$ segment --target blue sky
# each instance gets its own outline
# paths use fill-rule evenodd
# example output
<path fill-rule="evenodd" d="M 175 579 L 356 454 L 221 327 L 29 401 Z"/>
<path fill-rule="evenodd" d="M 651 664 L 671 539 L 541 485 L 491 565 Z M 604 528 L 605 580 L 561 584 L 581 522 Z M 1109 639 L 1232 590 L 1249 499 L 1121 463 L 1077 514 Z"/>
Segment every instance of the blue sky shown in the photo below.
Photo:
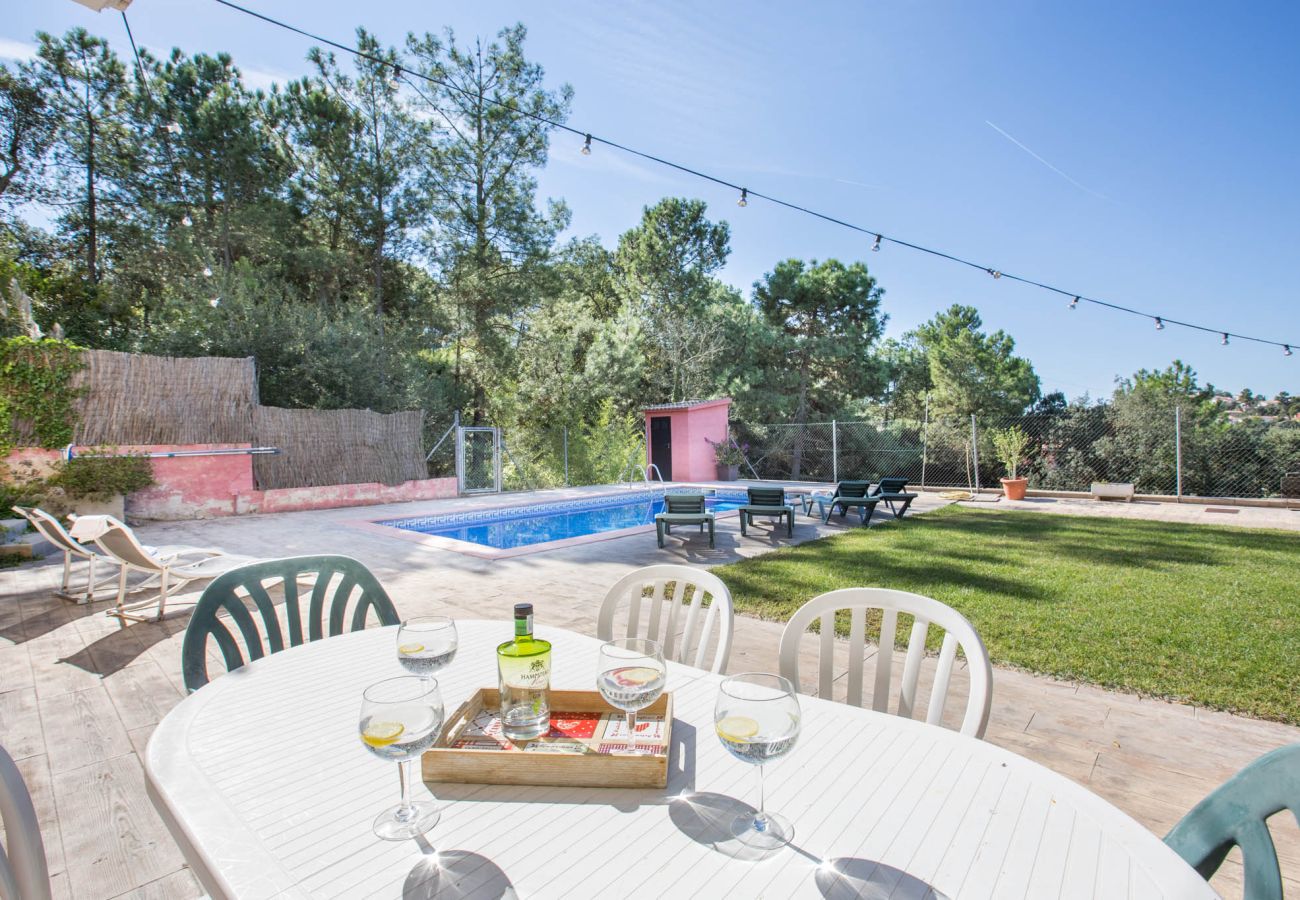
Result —
<path fill-rule="evenodd" d="M 1075 291 L 1159 314 L 1300 345 L 1300 290 L 1292 264 L 1300 257 L 1300 53 L 1300 4 L 945 2 L 553 3 L 299 0 L 247 0 L 247 5 L 345 42 L 360 24 L 388 42 L 451 25 L 464 40 L 521 20 L 529 27 L 528 52 L 554 83 L 574 86 L 572 125 L 873 228 Z M 722 277 L 743 289 L 785 257 L 864 260 L 885 288 L 890 335 L 900 334 L 955 301 L 977 306 L 989 328 L 1005 328 L 1042 376 L 1045 390 L 1108 395 L 1116 376 L 1182 359 L 1219 387 L 1300 393 L 1300 354 L 1285 359 L 1280 349 L 1193 332 L 1087 306 L 1071 313 L 1065 299 L 895 247 L 871 254 L 868 238 L 756 201 L 740 210 L 734 193 L 603 149 L 583 158 L 578 141 L 560 135 L 540 183 L 543 196 L 563 197 L 573 210 L 573 232 L 598 235 L 609 245 L 638 220 L 641 208 L 666 195 L 698 196 L 732 226 L 732 257 Z M 229 51 L 254 85 L 305 72 L 306 41 L 204 0 L 135 0 L 129 12 L 138 42 L 154 50 Z M 81 24 L 128 52 L 120 15 L 94 13 L 68 0 L 12 4 L 0 26 L 0 56 L 21 56 L 38 28 L 56 33 Z"/>

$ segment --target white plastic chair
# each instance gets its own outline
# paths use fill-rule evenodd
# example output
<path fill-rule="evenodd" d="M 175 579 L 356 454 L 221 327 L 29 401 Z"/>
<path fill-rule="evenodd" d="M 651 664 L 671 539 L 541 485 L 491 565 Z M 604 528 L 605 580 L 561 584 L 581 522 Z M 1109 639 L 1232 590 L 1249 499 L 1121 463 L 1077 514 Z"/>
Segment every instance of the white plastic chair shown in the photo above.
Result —
<path fill-rule="evenodd" d="M 790 619 L 781 637 L 779 654 L 781 674 L 800 689 L 799 656 L 801 638 L 814 619 L 820 619 L 818 695 L 830 699 L 832 691 L 836 611 L 850 610 L 848 657 L 847 703 L 863 706 L 863 691 L 867 610 L 878 609 L 882 612 L 872 695 L 872 709 L 888 713 L 898 615 L 902 613 L 914 616 L 899 691 L 896 713 L 909 719 L 913 716 L 929 624 L 933 624 L 945 630 L 926 715 L 929 725 L 941 722 L 956 653 L 959 646 L 966 657 L 970 684 L 965 715 L 959 730 L 963 734 L 983 738 L 991 710 L 992 692 L 992 669 L 986 649 L 972 625 L 962 614 L 935 599 L 907 592 L 880 588 L 850 588 L 827 592 L 805 603 Z"/>
<path fill-rule="evenodd" d="M 612 586 L 603 600 L 598 616 L 598 638 L 607 641 L 615 639 L 615 619 L 621 607 L 627 604 L 628 614 L 625 637 L 653 639 L 661 644 L 665 658 L 700 668 L 705 668 L 710 642 L 715 646 L 709 671 L 720 674 L 727 666 L 733 637 L 733 602 L 729 591 L 721 580 L 710 572 L 682 565 L 663 564 L 641 568 L 626 575 Z M 675 583 L 671 596 L 664 596 L 668 582 Z M 642 605 L 648 605 L 648 613 L 642 623 Z M 703 607 L 706 595 L 712 598 L 708 608 Z M 682 608 L 686 608 L 685 621 L 681 621 Z M 646 587 L 652 588 L 651 596 L 645 596 Z M 689 607 L 684 603 L 690 590 Z"/>
<path fill-rule="evenodd" d="M 153 550 L 142 545 L 128 526 L 111 516 L 85 516 L 77 519 L 71 532 L 74 538 L 93 540 L 96 546 L 121 566 L 115 609 L 107 612 L 125 621 L 157 621 L 162 618 L 170 591 L 190 581 L 210 579 L 239 567 L 261 561 L 251 557 L 231 555 L 221 550 L 191 547 L 170 547 Z M 159 594 L 157 598 L 129 605 L 124 602 L 128 592 L 127 579 L 130 570 L 159 576 Z M 148 616 L 140 615 L 138 610 L 157 603 L 156 615 Z"/>
<path fill-rule="evenodd" d="M 0 897 L 16 900 L 49 900 L 51 893 L 48 868 L 37 815 L 22 774 L 7 751 L 0 747 L 0 822 L 3 826 L 4 844 L 0 848 Z"/>

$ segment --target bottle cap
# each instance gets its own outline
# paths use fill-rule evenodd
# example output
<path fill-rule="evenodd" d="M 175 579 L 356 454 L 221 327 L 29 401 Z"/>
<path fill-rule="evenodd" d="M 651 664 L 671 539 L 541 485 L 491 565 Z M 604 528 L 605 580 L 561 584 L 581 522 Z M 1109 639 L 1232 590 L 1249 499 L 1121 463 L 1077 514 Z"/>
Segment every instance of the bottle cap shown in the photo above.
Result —
<path fill-rule="evenodd" d="M 520 617 L 533 615 L 533 605 L 530 603 L 521 603 L 514 606 L 514 614 L 516 618 Z"/>

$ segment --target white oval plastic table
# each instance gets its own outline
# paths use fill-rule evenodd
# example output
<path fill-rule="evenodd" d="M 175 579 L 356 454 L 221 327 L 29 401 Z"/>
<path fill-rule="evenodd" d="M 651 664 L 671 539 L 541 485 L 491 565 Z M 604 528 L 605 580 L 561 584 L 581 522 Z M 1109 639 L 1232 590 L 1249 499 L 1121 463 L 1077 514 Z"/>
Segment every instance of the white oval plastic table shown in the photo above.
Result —
<path fill-rule="evenodd" d="M 221 676 L 174 707 L 151 736 L 145 762 L 149 794 L 202 884 L 214 898 L 329 897 L 602 897 L 833 897 L 1195 898 L 1216 896 L 1207 884 L 1155 835 L 1095 795 L 1032 761 L 952 731 L 816 698 L 802 697 L 802 734 L 791 754 L 766 768 L 767 806 L 787 816 L 795 826 L 792 845 L 759 859 L 728 834 L 730 819 L 756 802 L 756 772 L 724 751 L 713 731 L 713 708 L 720 676 L 670 663 L 668 686 L 675 703 L 670 781 L 666 790 L 492 786 L 435 784 L 432 792 L 446 805 L 440 823 L 421 841 L 394 843 L 375 838 L 370 822 L 399 796 L 397 767 L 366 752 L 356 734 L 363 687 L 399 673 L 392 627 L 357 632 L 292 648 Z M 509 622 L 461 620 L 459 654 L 439 678 L 449 714 L 477 688 L 495 685 L 495 645 L 510 638 Z M 569 631 L 539 626 L 536 633 L 554 643 L 553 688 L 594 689 L 598 640 Z"/>

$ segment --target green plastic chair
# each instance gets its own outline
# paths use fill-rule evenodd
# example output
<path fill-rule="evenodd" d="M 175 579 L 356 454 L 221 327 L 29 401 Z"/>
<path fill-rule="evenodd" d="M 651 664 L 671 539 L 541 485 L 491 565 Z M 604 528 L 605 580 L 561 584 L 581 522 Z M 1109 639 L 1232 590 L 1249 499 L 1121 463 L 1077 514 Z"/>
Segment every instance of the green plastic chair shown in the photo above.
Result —
<path fill-rule="evenodd" d="M 194 692 L 208 683 L 206 646 L 209 638 L 214 639 L 222 652 L 228 672 L 243 666 L 246 662 L 295 646 L 343 633 L 349 602 L 353 602 L 348 631 L 364 630 L 368 612 L 373 609 L 381 625 L 397 625 L 400 620 L 393 603 L 374 575 L 355 558 L 326 555 L 276 559 L 245 566 L 220 575 L 205 588 L 189 621 L 182 647 L 182 670 L 187 690 Z M 284 604 L 289 633 L 287 643 L 267 586 L 283 582 Z M 217 616 L 224 612 L 232 619 L 248 649 L 247 661 L 226 622 Z M 298 582 L 303 578 L 315 578 L 305 609 Z M 244 598 L 249 599 L 260 615 L 268 646 L 264 648 L 252 611 Z"/>
<path fill-rule="evenodd" d="M 1300 824 L 1300 744 L 1293 744 L 1273 751 L 1257 759 L 1202 800 L 1178 822 L 1163 840 L 1207 880 L 1212 877 L 1234 845 L 1242 848 L 1245 900 L 1283 900 L 1283 888 L 1277 853 L 1265 820 L 1283 809 L 1290 810 Z"/>

